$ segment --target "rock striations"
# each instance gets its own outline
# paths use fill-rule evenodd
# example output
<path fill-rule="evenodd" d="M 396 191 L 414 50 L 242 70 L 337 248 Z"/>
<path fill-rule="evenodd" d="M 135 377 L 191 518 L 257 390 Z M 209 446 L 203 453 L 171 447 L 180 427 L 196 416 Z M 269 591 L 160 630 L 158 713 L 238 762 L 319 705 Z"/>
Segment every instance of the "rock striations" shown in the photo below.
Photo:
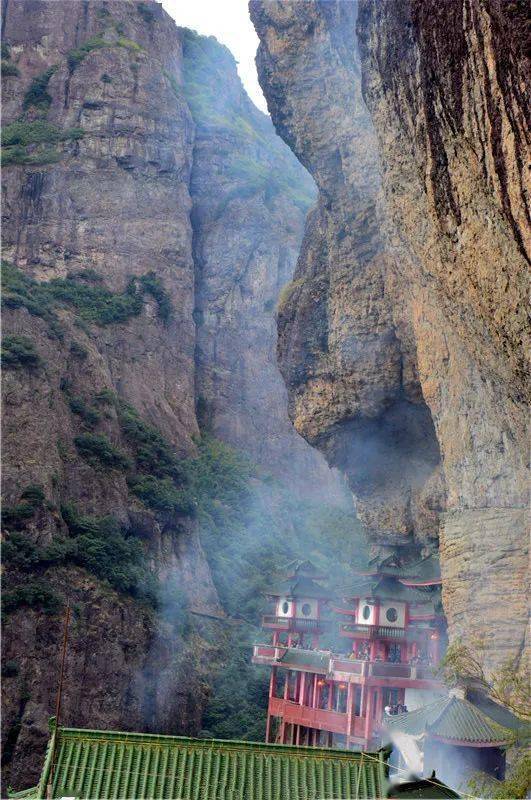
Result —
<path fill-rule="evenodd" d="M 483 639 L 488 668 L 525 653 L 528 538 L 526 527 L 525 330 L 526 236 L 529 230 L 525 208 L 525 123 L 524 4 L 463 0 L 443 4 L 426 0 L 361 1 L 359 5 L 341 2 L 253 2 L 250 12 L 261 42 L 256 61 L 275 127 L 313 175 L 319 188 L 318 210 L 310 217 L 294 280 L 279 312 L 279 354 L 295 428 L 347 474 L 360 514 L 379 544 L 440 548 L 444 604 L 451 638 Z"/>
<path fill-rule="evenodd" d="M 263 467 L 314 481 L 315 491 L 340 492 L 323 458 L 294 433 L 287 419 L 285 388 L 273 362 L 276 336 L 274 316 L 279 289 L 292 275 L 306 213 L 315 191 L 310 178 L 243 92 L 232 57 L 224 47 L 177 27 L 155 2 L 5 0 L 3 7 L 3 213 L 4 259 L 4 521 L 7 528 L 3 657 L 3 731 L 5 776 L 12 785 L 26 786 L 38 775 L 55 697 L 62 603 L 69 598 L 72 614 L 63 714 L 68 723 L 96 727 L 197 734 L 219 652 L 221 624 L 196 615 L 192 625 L 183 623 L 184 608 L 218 617 L 223 615 L 193 514 L 177 488 L 182 460 L 194 455 L 201 422 L 246 451 Z M 154 607 L 137 549 L 144 550 L 165 591 Z M 113 560 L 111 584 L 105 577 L 106 562 Z"/>

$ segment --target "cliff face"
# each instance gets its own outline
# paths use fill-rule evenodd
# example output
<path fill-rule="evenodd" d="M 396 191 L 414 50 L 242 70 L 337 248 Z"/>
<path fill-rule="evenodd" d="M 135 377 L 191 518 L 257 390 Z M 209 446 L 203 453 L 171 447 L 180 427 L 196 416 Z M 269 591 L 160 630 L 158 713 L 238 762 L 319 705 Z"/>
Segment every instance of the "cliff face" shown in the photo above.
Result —
<path fill-rule="evenodd" d="M 527 345 L 525 301 L 529 246 L 525 191 L 526 114 L 524 29 L 526 10 L 523 3 L 463 2 L 448 4 L 405 2 L 380 5 L 361 2 L 358 26 L 363 62 L 364 92 L 377 131 L 391 239 L 400 239 L 409 255 L 405 276 L 414 292 L 409 312 L 414 329 L 423 395 L 432 413 L 441 449 L 448 495 L 440 531 L 444 602 L 451 635 L 485 639 L 490 667 L 510 656 L 525 656 L 528 537 L 526 527 L 526 414 L 524 401 L 529 395 L 525 349 Z"/>
<path fill-rule="evenodd" d="M 251 14 L 261 42 L 256 63 L 276 128 L 315 177 L 320 190 L 319 210 L 309 223 L 292 290 L 279 314 L 279 355 L 290 398 L 290 412 L 298 430 L 347 473 L 361 515 L 378 543 L 440 546 L 443 575 L 443 599 L 451 637 L 484 638 L 488 668 L 524 651 L 527 549 L 525 526 L 523 314 L 524 258 L 522 57 L 518 38 L 523 29 L 523 7 L 517 3 L 360 2 L 358 29 L 362 64 L 358 56 L 355 3 L 251 3 Z M 381 192 L 375 173 L 382 174 Z"/>
<path fill-rule="evenodd" d="M 291 416 L 298 431 L 324 452 L 330 463 L 344 471 L 355 496 L 358 514 L 379 544 L 411 547 L 420 542 L 427 543 L 437 535 L 436 509 L 440 506 L 442 492 L 438 448 L 431 418 L 420 391 L 411 327 L 405 319 L 395 322 L 394 305 L 397 287 L 390 274 L 390 257 L 382 240 L 376 207 L 379 184 L 375 134 L 361 94 L 361 77 L 355 42 L 355 6 L 349 3 L 325 4 L 251 3 L 251 13 L 262 42 L 256 59 L 271 112 L 279 131 L 314 176 L 320 192 L 317 210 L 311 215 L 293 283 L 283 295 L 279 309 L 279 362 L 289 389 Z"/>
<path fill-rule="evenodd" d="M 217 606 L 216 595 L 193 524 L 185 515 L 166 530 L 130 493 L 123 470 L 85 459 L 74 443 L 76 435 L 101 436 L 121 452 L 130 449 L 113 405 L 100 408 L 98 422 L 87 435 L 82 409 L 96 407 L 95 395 L 110 389 L 165 433 L 180 456 L 191 452 L 197 427 L 194 409 L 194 355 L 192 234 L 188 185 L 192 159 L 193 125 L 183 93 L 176 97 L 169 78 L 181 85 L 181 40 L 169 18 L 159 13 L 148 26 L 129 4 L 8 2 L 4 12 L 4 35 L 18 73 L 4 80 L 4 127 L 20 120 L 22 142 L 33 139 L 4 167 L 3 212 L 4 257 L 28 277 L 42 282 L 95 270 L 102 282 L 70 281 L 74 286 L 104 288 L 112 299 L 122 295 L 126 307 L 129 281 L 155 271 L 174 308 L 170 320 L 162 321 L 156 300 L 143 294 L 140 313 L 102 325 L 92 324 L 69 307 L 53 309 L 48 298 L 37 308 L 17 303 L 4 312 L 4 336 L 27 337 L 41 363 L 31 370 L 20 364 L 4 373 L 4 503 L 16 508 L 25 486 L 42 486 L 47 504 L 30 520 L 29 538 L 43 548 L 68 532 L 60 507 L 73 502 L 79 512 L 94 518 L 112 514 L 126 529 L 136 528 L 147 543 L 159 576 L 174 575 L 177 584 L 202 573 L 205 603 Z M 177 636 L 172 621 L 162 624 L 150 608 L 102 585 L 94 576 L 74 567 L 52 566 L 45 571 L 46 584 L 69 599 L 75 610 L 67 664 L 68 686 L 63 707 L 65 718 L 112 727 L 144 727 L 158 717 L 168 730 L 198 730 L 202 704 L 195 708 L 175 687 L 184 674 L 192 674 L 190 690 L 207 697 L 201 658 L 208 645 L 201 639 L 180 665 L 188 645 Z M 3 657 L 17 673 L 4 679 L 4 734 L 12 784 L 25 784 L 38 773 L 55 692 L 62 614 L 45 615 L 39 602 L 16 604 L 5 620 Z M 172 690 L 153 695 L 144 671 L 151 662 Z M 36 586 L 32 578 L 15 568 L 6 575 L 5 590 Z M 27 95 L 35 77 L 47 75 L 42 91 Z M 82 139 L 68 138 L 75 128 L 84 130 Z"/>
<path fill-rule="evenodd" d="M 291 426 L 286 412 L 287 393 L 276 363 L 276 338 L 275 311 L 280 291 L 293 275 L 306 213 L 315 200 L 315 185 L 275 133 L 271 121 L 252 104 L 240 84 L 232 54 L 213 40 L 186 33 L 185 38 L 185 85 L 196 128 L 191 186 L 194 260 L 195 264 L 196 378 L 197 407 L 201 422 L 222 439 L 246 451 L 254 461 L 281 477 L 287 477 L 301 493 L 320 485 L 323 496 L 338 494 L 338 484 L 321 456 L 309 448 Z M 228 76 L 220 83 L 219 75 Z"/>
<path fill-rule="evenodd" d="M 198 614 L 223 615 L 187 491 L 186 464 L 195 454 L 200 420 L 268 466 L 280 450 L 299 472 L 335 485 L 323 460 L 291 431 L 285 412 L 285 391 L 270 358 L 275 349 L 274 308 L 280 284 L 290 277 L 312 187 L 306 174 L 243 93 L 232 59 L 222 47 L 177 28 L 157 4 L 127 2 L 43 3 L 32 0 L 8 0 L 4 5 L 3 233 L 4 237 L 4 524 L 6 529 L 3 711 L 5 777 L 12 785 L 27 785 L 39 772 L 56 691 L 63 608 L 68 598 L 72 611 L 62 718 L 77 725 L 197 734 L 220 656 L 221 624 Z M 242 161 L 236 164 L 235 145 L 212 103 L 215 95 L 232 97 L 238 107 Z M 214 86 L 198 87 L 194 48 L 200 41 L 217 62 Z M 265 434 L 267 414 L 275 443 L 269 451 L 254 441 Z M 275 160 L 285 180 L 271 183 L 263 176 Z M 234 171 L 232 189 L 247 191 L 246 201 L 230 196 L 229 164 Z M 249 353 L 259 341 L 257 362 Z"/>

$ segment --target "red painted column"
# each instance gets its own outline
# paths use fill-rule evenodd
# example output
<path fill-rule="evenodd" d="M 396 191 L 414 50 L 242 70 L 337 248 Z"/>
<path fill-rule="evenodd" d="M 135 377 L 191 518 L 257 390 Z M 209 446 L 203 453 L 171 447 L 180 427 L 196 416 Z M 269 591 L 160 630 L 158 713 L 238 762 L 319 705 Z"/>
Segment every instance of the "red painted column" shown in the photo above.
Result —
<path fill-rule="evenodd" d="M 347 746 L 349 743 L 349 738 L 352 733 L 352 726 L 353 704 L 353 685 L 350 681 L 348 684 L 347 693 Z"/>
<path fill-rule="evenodd" d="M 370 737 L 372 720 L 373 704 L 373 694 L 371 689 L 367 686 L 366 697 L 364 738 L 366 739 L 366 745 L 367 747 Z"/>
<path fill-rule="evenodd" d="M 265 740 L 267 744 L 269 742 L 270 734 L 271 715 L 270 712 L 271 703 L 271 699 L 274 695 L 274 691 L 276 674 L 276 667 L 273 667 L 271 671 L 269 690 L 269 698 L 267 718 L 266 725 L 266 731 Z"/>
<path fill-rule="evenodd" d="M 313 680 L 313 685 L 311 691 L 311 701 L 310 703 L 312 708 L 316 708 L 318 706 L 316 705 L 317 699 L 317 692 L 318 688 L 317 685 L 318 675 L 314 673 Z"/>
<path fill-rule="evenodd" d="M 301 673 L 300 679 L 299 692 L 299 703 L 300 705 L 304 705 L 304 697 L 306 681 L 306 673 Z"/>

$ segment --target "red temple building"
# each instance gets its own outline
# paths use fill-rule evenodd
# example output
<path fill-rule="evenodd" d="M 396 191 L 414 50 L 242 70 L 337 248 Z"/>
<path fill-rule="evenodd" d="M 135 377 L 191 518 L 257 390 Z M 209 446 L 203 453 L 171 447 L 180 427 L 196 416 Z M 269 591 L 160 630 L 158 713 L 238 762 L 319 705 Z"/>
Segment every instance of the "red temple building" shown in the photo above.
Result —
<path fill-rule="evenodd" d="M 360 573 L 357 585 L 349 591 L 341 607 L 334 606 L 331 593 L 321 585 L 322 578 L 309 561 L 294 565 L 286 579 L 278 588 L 267 593 L 275 612 L 263 617 L 263 628 L 272 633 L 272 643 L 255 645 L 252 663 L 271 666 L 266 741 L 300 745 L 344 747 L 348 749 L 373 749 L 379 746 L 384 714 L 417 708 L 433 699 L 433 692 L 443 688 L 433 673 L 439 659 L 441 616 L 438 612 L 438 586 L 441 580 L 436 561 L 432 556 L 404 568 L 392 556 L 381 563 L 371 562 L 366 572 Z M 323 640 L 330 637 L 333 625 L 343 644 L 337 648 L 327 648 Z"/>

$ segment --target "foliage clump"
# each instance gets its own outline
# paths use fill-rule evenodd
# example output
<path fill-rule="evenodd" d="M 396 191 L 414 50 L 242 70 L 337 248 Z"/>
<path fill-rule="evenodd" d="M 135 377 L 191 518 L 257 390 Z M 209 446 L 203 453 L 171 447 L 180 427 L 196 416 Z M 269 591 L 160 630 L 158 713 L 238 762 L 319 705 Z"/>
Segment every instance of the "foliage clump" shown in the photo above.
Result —
<path fill-rule="evenodd" d="M 84 129 L 77 127 L 63 130 L 44 119 L 31 120 L 19 119 L 5 126 L 2 130 L 2 161 L 3 165 L 16 164 L 43 164 L 57 162 L 62 154 L 53 146 L 60 142 L 67 141 L 76 141 L 82 138 L 84 134 Z"/>
<path fill-rule="evenodd" d="M 118 418 L 123 434 L 134 451 L 137 469 L 141 472 L 149 472 L 152 476 L 163 477 L 170 477 L 178 480 L 183 477 L 180 463 L 172 447 L 166 441 L 157 428 L 143 421 L 137 411 L 129 404 L 123 401 L 116 401 Z"/>
<path fill-rule="evenodd" d="M 62 338 L 62 329 L 53 313 L 54 302 L 49 290 L 48 284 L 35 281 L 13 265 L 8 262 L 2 262 L 2 305 L 7 308 L 26 308 L 30 314 L 40 317 L 46 322 L 51 333 L 58 338 Z"/>
<path fill-rule="evenodd" d="M 0 69 L 2 78 L 9 77 L 18 77 L 20 74 L 18 67 L 14 64 L 6 60 L 2 59 L 0 63 Z"/>
<path fill-rule="evenodd" d="M 55 335 L 59 335 L 59 328 L 54 312 L 58 307 L 72 308 L 82 320 L 103 326 L 122 323 L 141 313 L 143 306 L 143 294 L 149 292 L 157 301 L 162 318 L 167 320 L 171 311 L 169 298 L 159 279 L 151 272 L 137 279 L 131 279 L 124 292 L 113 292 L 104 286 L 99 275 L 90 269 L 74 273 L 64 278 L 57 278 L 47 282 L 39 282 L 26 275 L 13 265 L 4 262 L 2 272 L 2 302 L 5 307 L 12 308 L 25 307 L 32 314 L 45 320 Z"/>
<path fill-rule="evenodd" d="M 45 495 L 42 486 L 35 484 L 31 484 L 24 489 L 20 496 L 20 502 L 12 506 L 2 505 L 2 525 L 7 528 L 17 530 L 23 528 L 34 515 L 37 510 L 42 507 L 45 499 Z"/>
<path fill-rule="evenodd" d="M 168 292 L 165 289 L 160 278 L 153 270 L 143 275 L 138 279 L 143 292 L 150 294 L 157 303 L 158 307 L 158 314 L 164 323 L 168 323 L 171 317 L 172 311 L 172 306 Z"/>
<path fill-rule="evenodd" d="M 461 686 L 478 688 L 482 690 L 495 701 L 508 708 L 517 716 L 527 720 L 531 720 L 531 690 L 526 664 L 521 665 L 516 658 L 507 660 L 497 671 L 487 674 L 484 668 L 482 654 L 484 650 L 484 642 L 478 638 L 473 644 L 473 649 L 458 639 L 449 646 L 439 668 L 440 675 L 448 686 Z"/>
<path fill-rule="evenodd" d="M 47 545 L 38 545 L 26 534 L 16 530 L 6 523 L 7 533 L 2 552 L 4 564 L 23 577 L 16 582 L 21 583 L 6 593 L 7 601 L 4 605 L 4 611 L 9 612 L 23 605 L 40 607 L 48 613 L 54 613 L 58 607 L 59 597 L 53 589 L 44 571 L 53 566 L 72 564 L 83 567 L 118 591 L 155 604 L 157 595 L 157 584 L 146 565 L 144 550 L 140 541 L 136 538 L 112 516 L 99 517 L 80 514 L 73 504 L 62 506 L 61 512 L 69 533 L 69 537 L 57 537 Z M 13 585 L 15 579 L 10 571 L 7 582 Z"/>
<path fill-rule="evenodd" d="M 87 404 L 81 397 L 68 395 L 68 401 L 71 412 L 80 417 L 87 426 L 91 428 L 98 424 L 101 419 L 101 412 L 97 409 Z"/>
<path fill-rule="evenodd" d="M 82 319 L 101 325 L 106 325 L 124 322 L 141 312 L 143 305 L 141 296 L 130 284 L 123 293 L 115 293 L 100 285 L 95 285 L 90 281 L 84 281 L 84 279 L 67 277 L 54 279 L 48 283 L 48 290 L 53 300 L 62 305 L 73 307 Z"/>
<path fill-rule="evenodd" d="M 127 470 L 130 465 L 129 459 L 125 455 L 125 454 L 113 445 L 105 434 L 84 433 L 79 435 L 74 438 L 74 443 L 79 453 L 91 466 L 102 469 Z"/>
<path fill-rule="evenodd" d="M 1 43 L 1 74 L 2 78 L 13 76 L 16 77 L 20 75 L 19 69 L 15 64 L 11 63 L 11 51 L 10 46 L 6 43 Z"/>
<path fill-rule="evenodd" d="M 22 335 L 5 335 L 2 340 L 2 363 L 5 368 L 17 369 L 24 368 L 30 370 L 34 370 L 42 365 L 42 360 L 37 351 L 34 344 L 30 338 Z"/>
<path fill-rule="evenodd" d="M 186 489 L 178 488 L 170 478 L 159 478 L 149 475 L 142 474 L 137 476 L 131 476 L 128 482 L 129 487 L 133 494 L 139 498 L 145 506 L 159 513 L 165 518 L 169 515 L 170 519 L 175 515 L 187 515 L 193 512 L 194 506 L 192 497 Z"/>
<path fill-rule="evenodd" d="M 46 579 L 34 579 L 27 581 L 22 585 L 10 590 L 4 592 L 2 598 L 2 611 L 5 613 L 11 613 L 24 606 L 36 609 L 46 614 L 57 614 L 60 610 L 62 606 L 62 598 L 53 588 Z"/>
<path fill-rule="evenodd" d="M 3 663 L 1 669 L 1 674 L 2 678 L 14 677 L 19 674 L 19 668 L 17 662 L 13 660 L 8 660 Z"/>
<path fill-rule="evenodd" d="M 32 106 L 46 112 L 52 103 L 52 98 L 47 90 L 49 82 L 52 76 L 58 69 L 58 65 L 54 65 L 33 79 L 29 88 L 24 97 L 23 104 L 23 108 L 27 109 Z"/>
<path fill-rule="evenodd" d="M 34 121 L 20 120 L 15 121 L 5 126 L 2 131 L 2 144 L 5 146 L 39 144 L 46 143 L 50 144 L 69 139 L 79 139 L 83 137 L 84 133 L 83 129 L 79 128 L 70 128 L 63 131 L 55 125 L 43 119 L 32 120 Z"/>
<path fill-rule="evenodd" d="M 145 48 L 133 40 L 130 39 L 123 36 L 121 36 L 116 43 L 117 46 L 121 47 L 133 52 L 138 53 L 142 52 Z"/>
<path fill-rule="evenodd" d="M 303 286 L 304 282 L 301 278 L 290 282 L 285 285 L 280 292 L 277 304 L 277 310 L 280 314 L 284 310 L 295 292 Z"/>
<path fill-rule="evenodd" d="M 156 583 L 145 563 L 145 555 L 141 542 L 133 536 L 112 516 L 100 517 L 81 515 L 73 505 L 62 506 L 61 511 L 70 533 L 74 538 L 74 548 L 68 554 L 68 559 L 85 568 L 101 579 L 106 580 L 115 590 L 156 603 Z"/>
<path fill-rule="evenodd" d="M 91 37 L 82 45 L 69 51 L 67 55 L 67 62 L 69 70 L 72 73 L 87 56 L 91 52 L 95 50 L 110 46 L 110 43 L 98 35 L 96 35 Z"/>
<path fill-rule="evenodd" d="M 85 360 L 88 356 L 88 350 L 82 345 L 78 342 L 74 340 L 70 346 L 70 353 L 76 358 L 80 360 Z"/>

